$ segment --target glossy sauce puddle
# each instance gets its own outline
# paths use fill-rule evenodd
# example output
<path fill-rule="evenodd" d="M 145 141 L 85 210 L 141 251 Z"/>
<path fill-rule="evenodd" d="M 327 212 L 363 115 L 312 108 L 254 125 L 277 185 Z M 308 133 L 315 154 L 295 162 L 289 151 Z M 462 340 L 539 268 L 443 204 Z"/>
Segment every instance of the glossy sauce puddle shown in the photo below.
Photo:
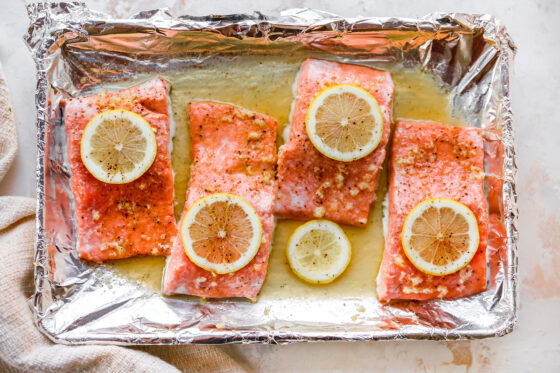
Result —
<path fill-rule="evenodd" d="M 231 58 L 216 58 L 201 65 L 185 69 L 179 73 L 162 75 L 172 84 L 171 97 L 173 114 L 176 128 L 173 144 L 172 160 L 175 177 L 175 212 L 178 220 L 183 209 L 191 159 L 188 128 L 187 103 L 194 100 L 212 100 L 234 104 L 275 117 L 279 124 L 278 146 L 282 144 L 282 132 L 289 119 L 290 108 L 293 99 L 292 88 L 302 57 L 254 56 Z M 386 166 L 382 172 L 376 199 L 372 207 L 367 225 L 363 228 L 343 226 L 353 246 L 353 255 L 351 263 L 343 275 L 331 284 L 319 286 L 306 284 L 292 274 L 285 256 L 285 248 L 290 235 L 303 222 L 288 220 L 278 220 L 275 230 L 267 278 L 258 298 L 334 298 L 375 297 L 376 278 L 382 256 L 384 245 L 382 222 L 382 202 L 387 190 Z M 449 94 L 441 88 L 431 76 L 416 69 L 405 69 L 391 65 L 390 69 L 395 86 L 393 120 L 401 118 L 433 121 L 455 125 L 464 125 L 464 120 L 452 114 Z M 154 291 L 159 291 L 165 257 L 142 257 L 108 262 L 115 272 Z"/>

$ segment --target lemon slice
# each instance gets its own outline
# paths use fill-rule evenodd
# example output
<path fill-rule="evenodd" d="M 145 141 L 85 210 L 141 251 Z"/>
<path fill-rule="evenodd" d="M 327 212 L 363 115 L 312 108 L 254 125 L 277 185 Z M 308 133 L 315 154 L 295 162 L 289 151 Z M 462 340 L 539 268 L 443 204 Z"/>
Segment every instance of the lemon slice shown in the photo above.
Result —
<path fill-rule="evenodd" d="M 350 261 L 352 253 L 351 244 L 341 227 L 331 221 L 325 220 L 313 220 L 302 225 L 295 230 L 289 240 L 286 253 L 290 265 L 294 273 L 304 281 L 315 284 L 326 284 L 333 281 L 344 272 Z"/>
<path fill-rule="evenodd" d="M 262 228 L 260 219 L 253 207 L 245 199 L 232 194 L 218 193 L 200 199 L 194 203 L 186 213 L 181 226 L 181 237 L 186 254 L 193 263 L 202 268 L 215 273 L 222 274 L 234 272 L 246 266 L 255 256 L 260 248 L 262 235 Z"/>
<path fill-rule="evenodd" d="M 319 92 L 312 102 L 307 112 L 306 119 L 306 128 L 308 136 L 317 150 L 327 157 L 337 160 L 348 162 L 362 158 L 371 153 L 377 147 L 381 140 L 383 131 L 383 117 L 378 102 L 369 92 L 358 86 L 349 84 L 331 86 Z"/>
<path fill-rule="evenodd" d="M 438 276 L 446 275 L 457 272 L 470 262 L 478 249 L 479 241 L 478 223 L 474 214 L 467 206 L 454 200 L 442 198 L 427 199 L 417 205 L 408 215 L 404 223 L 401 239 L 404 251 L 408 258 L 416 268 L 425 273 Z"/>
<path fill-rule="evenodd" d="M 146 120 L 139 115 L 126 110 L 110 110 L 99 113 L 89 121 L 84 130 L 81 141 L 81 159 L 85 166 L 95 178 L 105 183 L 114 184 L 122 184 L 132 182 L 144 174 L 150 167 L 154 161 L 157 153 L 157 144 L 154 130 Z"/>

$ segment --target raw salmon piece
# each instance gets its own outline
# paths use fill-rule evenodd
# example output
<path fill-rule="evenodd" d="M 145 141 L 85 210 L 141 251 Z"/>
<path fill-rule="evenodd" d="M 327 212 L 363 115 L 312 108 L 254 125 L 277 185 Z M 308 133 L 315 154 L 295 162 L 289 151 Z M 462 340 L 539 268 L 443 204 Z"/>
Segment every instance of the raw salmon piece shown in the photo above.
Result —
<path fill-rule="evenodd" d="M 262 243 L 256 256 L 247 266 L 233 273 L 221 275 L 204 270 L 191 262 L 185 253 L 180 234 L 176 238 L 165 272 L 163 284 L 165 294 L 181 293 L 211 298 L 236 297 L 255 299 L 265 279 L 274 225 L 274 206 L 277 189 L 275 178 L 276 152 L 276 135 L 277 121 L 270 117 L 230 105 L 211 102 L 194 102 L 189 104 L 190 131 L 193 160 L 191 175 L 184 209 L 185 213 L 199 198 L 216 193 L 231 193 L 242 197 L 254 207 L 261 220 L 263 230 Z"/>
<path fill-rule="evenodd" d="M 63 102 L 65 109 L 64 117 L 68 142 L 68 152 L 70 167 L 72 172 L 71 187 L 74 196 L 78 238 L 78 248 L 81 257 L 88 260 L 97 261 L 126 258 L 138 255 L 167 255 L 177 232 L 176 223 L 173 214 L 173 179 L 171 162 L 168 148 L 169 136 L 168 85 L 161 79 L 154 79 L 140 85 L 112 93 L 106 93 L 69 99 Z M 122 109 L 134 112 L 142 116 L 156 130 L 157 154 L 154 162 L 149 170 L 135 181 L 125 184 L 106 184 L 96 179 L 86 168 L 82 162 L 80 154 L 80 143 L 83 131 L 90 119 L 99 113 L 111 109 Z"/>
<path fill-rule="evenodd" d="M 396 125 L 393 141 L 390 168 L 389 195 L 389 212 L 385 249 L 377 283 L 378 298 L 382 301 L 404 299 L 419 300 L 465 296 L 483 291 L 486 287 L 486 250 L 488 234 L 488 212 L 483 187 L 484 171 L 484 147 L 481 129 L 476 128 L 452 127 L 431 123 L 407 122 L 399 121 Z M 472 260 L 466 267 L 455 273 L 444 276 L 435 276 L 426 274 L 418 270 L 407 258 L 401 245 L 401 233 L 405 218 L 416 205 L 428 198 L 448 198 L 456 200 L 468 206 L 477 217 L 480 237 L 479 248 Z"/>
<path fill-rule="evenodd" d="M 371 204 L 374 200 L 381 168 L 385 158 L 387 144 L 389 137 L 394 86 L 389 72 L 379 71 L 367 67 L 313 59 L 308 59 L 301 65 L 295 96 L 295 101 L 292 111 L 289 141 L 281 147 L 278 168 L 278 177 L 279 189 L 276 206 L 276 212 L 280 217 L 304 220 L 316 218 L 324 218 L 341 223 L 362 226 L 366 224 Z M 369 91 L 377 100 L 383 113 L 384 125 L 382 140 L 374 151 L 362 159 L 350 162 L 337 161 L 324 156 L 313 145 L 306 134 L 305 119 L 308 108 L 315 96 L 324 88 L 338 84 L 355 84 Z"/>

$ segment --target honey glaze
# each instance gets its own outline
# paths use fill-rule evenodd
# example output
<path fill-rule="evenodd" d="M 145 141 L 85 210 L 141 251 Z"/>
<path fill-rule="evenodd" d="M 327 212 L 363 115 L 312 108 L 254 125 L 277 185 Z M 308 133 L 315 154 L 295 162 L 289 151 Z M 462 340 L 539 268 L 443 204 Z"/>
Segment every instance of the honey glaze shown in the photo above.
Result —
<path fill-rule="evenodd" d="M 194 100 L 207 100 L 229 103 L 272 116 L 278 120 L 278 145 L 283 144 L 282 133 L 288 123 L 293 96 L 292 88 L 303 56 L 253 56 L 217 57 L 206 61 L 202 64 L 186 68 L 181 71 L 162 75 L 171 83 L 171 106 L 176 127 L 173 142 L 172 160 L 174 175 L 175 199 L 175 213 L 178 220 L 183 210 L 191 160 L 188 125 L 187 104 Z M 285 250 L 289 237 L 302 222 L 291 220 L 277 220 L 266 280 L 259 296 L 264 299 L 293 298 L 327 298 L 375 297 L 376 279 L 384 248 L 384 239 L 382 223 L 382 202 L 387 191 L 387 171 L 385 163 L 378 189 L 366 226 L 362 228 L 342 226 L 352 244 L 353 253 L 351 262 L 346 271 L 333 283 L 326 285 L 312 285 L 303 282 L 293 274 L 287 263 Z M 433 121 L 454 125 L 465 125 L 464 119 L 451 110 L 451 99 L 449 93 L 441 87 L 432 76 L 417 69 L 405 69 L 398 65 L 389 66 L 395 86 L 393 109 L 393 120 L 401 119 Z M 152 290 L 159 291 L 165 259 L 161 257 L 151 258 L 144 257 L 109 262 L 110 267 L 118 274 Z"/>

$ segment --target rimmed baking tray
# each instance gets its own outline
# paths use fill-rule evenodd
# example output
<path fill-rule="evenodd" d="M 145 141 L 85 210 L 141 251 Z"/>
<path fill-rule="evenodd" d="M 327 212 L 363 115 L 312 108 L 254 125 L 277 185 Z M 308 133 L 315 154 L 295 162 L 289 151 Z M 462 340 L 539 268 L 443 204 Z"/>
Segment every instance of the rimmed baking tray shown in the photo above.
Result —
<path fill-rule="evenodd" d="M 276 17 L 261 14 L 196 17 L 174 17 L 166 10 L 143 12 L 129 19 L 118 19 L 90 10 L 80 3 L 29 4 L 30 27 L 25 39 L 37 64 L 38 82 L 36 95 L 38 144 L 37 161 L 37 234 L 35 260 L 35 293 L 29 300 L 38 328 L 54 341 L 69 344 L 98 343 L 127 344 L 244 343 L 279 343 L 326 340 L 437 339 L 480 338 L 508 334 L 516 324 L 517 296 L 517 211 L 515 180 L 516 172 L 514 138 L 509 93 L 510 73 L 515 47 L 503 25 L 490 15 L 433 14 L 420 19 L 390 18 L 347 18 L 309 9 L 290 9 Z M 137 79 L 204 65 L 218 55 L 227 58 L 239 56 L 313 56 L 386 68 L 397 64 L 403 68 L 416 68 L 432 76 L 449 94 L 449 105 L 470 125 L 485 128 L 487 160 L 485 166 L 485 183 L 491 217 L 488 253 L 488 289 L 481 294 L 459 299 L 381 305 L 374 296 L 343 296 L 283 297 L 266 296 L 253 303 L 235 300 L 207 301 L 186 297 L 169 297 L 109 270 L 107 266 L 88 263 L 79 259 L 76 250 L 76 234 L 60 100 L 92 92 L 107 84 L 117 86 Z"/>

